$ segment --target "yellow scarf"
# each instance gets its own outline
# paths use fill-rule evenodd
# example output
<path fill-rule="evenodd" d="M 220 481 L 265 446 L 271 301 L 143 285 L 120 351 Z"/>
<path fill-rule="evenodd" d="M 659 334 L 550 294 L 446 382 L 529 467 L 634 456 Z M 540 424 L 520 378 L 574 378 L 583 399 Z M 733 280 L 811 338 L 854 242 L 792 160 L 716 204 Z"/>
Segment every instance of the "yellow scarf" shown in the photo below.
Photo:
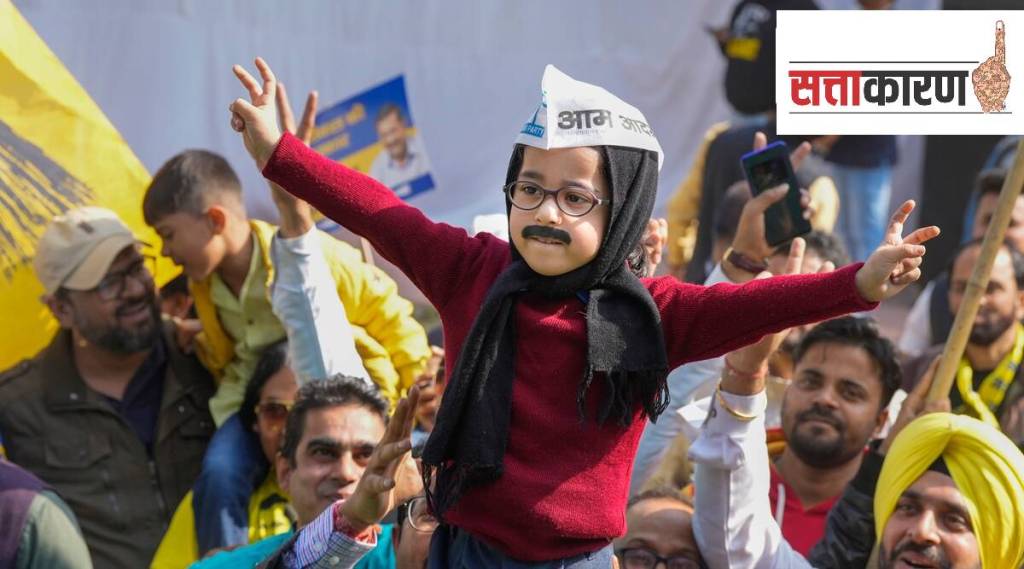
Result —
<path fill-rule="evenodd" d="M 995 369 L 984 378 L 976 392 L 973 387 L 973 370 L 966 357 L 961 360 L 956 375 L 956 385 L 964 403 L 963 408 L 956 411 L 967 414 L 998 428 L 999 422 L 995 414 L 1005 397 L 1007 391 L 1013 382 L 1024 355 L 1024 327 L 1019 322 L 1014 324 L 1016 330 L 1014 347 Z"/>

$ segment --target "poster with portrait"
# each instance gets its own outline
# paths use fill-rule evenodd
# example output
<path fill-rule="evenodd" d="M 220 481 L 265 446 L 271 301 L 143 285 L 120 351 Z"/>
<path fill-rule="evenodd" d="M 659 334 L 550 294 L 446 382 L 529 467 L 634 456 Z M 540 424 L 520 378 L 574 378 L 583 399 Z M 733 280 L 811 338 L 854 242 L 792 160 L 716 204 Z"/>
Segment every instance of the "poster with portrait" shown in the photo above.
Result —
<path fill-rule="evenodd" d="M 368 174 L 390 188 L 404 201 L 435 188 L 429 159 L 410 112 L 403 75 L 394 78 L 332 105 L 317 114 L 311 146 L 331 159 Z"/>

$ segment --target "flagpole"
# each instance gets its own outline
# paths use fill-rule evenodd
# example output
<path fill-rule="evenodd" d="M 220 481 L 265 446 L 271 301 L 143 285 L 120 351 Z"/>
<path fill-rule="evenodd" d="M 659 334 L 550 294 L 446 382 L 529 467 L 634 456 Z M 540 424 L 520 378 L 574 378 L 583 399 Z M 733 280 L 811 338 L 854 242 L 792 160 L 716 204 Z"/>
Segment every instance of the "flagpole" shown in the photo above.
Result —
<path fill-rule="evenodd" d="M 1015 204 L 1024 183 L 1024 138 L 1018 144 L 1013 164 L 1004 181 L 993 217 L 985 234 L 978 259 L 966 287 L 962 301 L 943 349 L 927 398 L 928 402 L 948 397 L 950 392 L 982 298 L 986 290 L 995 258 L 1002 246 Z M 878 569 L 879 544 L 876 541 L 866 568 Z"/>
<path fill-rule="evenodd" d="M 956 372 L 968 340 L 982 298 L 986 290 L 995 258 L 1002 246 L 1015 204 L 1024 183 L 1024 140 L 1018 143 L 1015 159 L 1002 187 L 994 214 L 982 242 L 980 254 L 966 287 L 962 301 L 947 339 L 927 398 L 929 402 L 949 396 L 953 384 Z"/>

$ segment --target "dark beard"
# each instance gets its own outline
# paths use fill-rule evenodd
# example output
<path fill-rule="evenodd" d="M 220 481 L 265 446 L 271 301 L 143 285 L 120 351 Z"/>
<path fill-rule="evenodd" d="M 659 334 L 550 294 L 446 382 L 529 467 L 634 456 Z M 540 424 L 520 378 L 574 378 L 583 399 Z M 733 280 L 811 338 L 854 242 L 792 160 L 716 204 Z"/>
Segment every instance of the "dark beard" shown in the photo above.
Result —
<path fill-rule="evenodd" d="M 879 569 L 892 569 L 897 559 L 905 552 L 911 551 L 927 557 L 929 561 L 935 564 L 941 569 L 951 569 L 952 566 L 945 553 L 939 546 L 933 545 L 922 545 L 908 540 L 903 543 L 898 545 L 892 554 L 888 554 L 884 546 L 879 545 Z"/>
<path fill-rule="evenodd" d="M 969 339 L 970 344 L 978 346 L 989 346 L 1003 335 L 1015 323 L 1015 318 L 1013 314 L 1007 315 L 994 314 L 991 318 L 987 318 L 981 323 L 977 323 L 972 327 Z"/>
<path fill-rule="evenodd" d="M 791 433 L 786 433 L 786 446 L 804 463 L 815 468 L 831 468 L 847 463 L 861 453 L 863 447 L 850 449 L 846 449 L 844 445 L 846 426 L 836 415 L 817 405 L 814 406 L 796 416 Z M 804 432 L 800 428 L 806 421 L 813 418 L 824 421 L 831 425 L 837 432 L 835 438 L 825 438 Z"/>
<path fill-rule="evenodd" d="M 81 335 L 92 344 L 112 352 L 120 354 L 133 354 L 151 349 L 160 336 L 160 325 L 161 320 L 159 308 L 154 297 L 146 301 L 150 307 L 151 317 L 148 323 L 133 329 L 128 329 L 117 326 L 93 326 L 86 322 L 76 321 L 76 327 Z"/>

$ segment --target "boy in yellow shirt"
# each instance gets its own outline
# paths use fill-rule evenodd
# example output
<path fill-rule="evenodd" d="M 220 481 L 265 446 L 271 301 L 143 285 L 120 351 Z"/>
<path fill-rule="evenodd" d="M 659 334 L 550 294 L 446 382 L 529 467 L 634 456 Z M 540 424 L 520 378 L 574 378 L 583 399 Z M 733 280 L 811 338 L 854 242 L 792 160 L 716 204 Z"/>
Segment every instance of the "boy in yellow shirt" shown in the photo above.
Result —
<path fill-rule="evenodd" d="M 247 496 L 263 478 L 258 447 L 246 441 L 244 426 L 235 416 L 262 349 L 286 337 L 285 326 L 272 311 L 270 293 L 275 279 L 271 243 L 279 229 L 269 224 L 247 218 L 239 179 L 226 160 L 212 152 L 190 149 L 168 160 L 154 176 L 143 201 L 144 217 L 163 239 L 163 254 L 175 261 L 188 277 L 202 331 L 196 338 L 197 355 L 219 382 L 217 392 L 210 402 L 211 413 L 220 428 L 210 444 L 195 491 L 196 525 L 201 553 L 220 547 L 247 542 Z M 412 317 L 412 303 L 397 295 L 397 285 L 382 271 L 364 262 L 358 250 L 323 233 L 318 239 L 354 337 L 356 349 L 369 376 L 392 405 L 422 371 L 430 354 L 424 329 Z M 306 226 L 295 207 L 279 207 L 282 215 L 281 237 L 297 238 L 302 234 L 293 228 Z M 310 97 L 300 134 L 309 135 L 315 111 L 315 98 Z"/>

